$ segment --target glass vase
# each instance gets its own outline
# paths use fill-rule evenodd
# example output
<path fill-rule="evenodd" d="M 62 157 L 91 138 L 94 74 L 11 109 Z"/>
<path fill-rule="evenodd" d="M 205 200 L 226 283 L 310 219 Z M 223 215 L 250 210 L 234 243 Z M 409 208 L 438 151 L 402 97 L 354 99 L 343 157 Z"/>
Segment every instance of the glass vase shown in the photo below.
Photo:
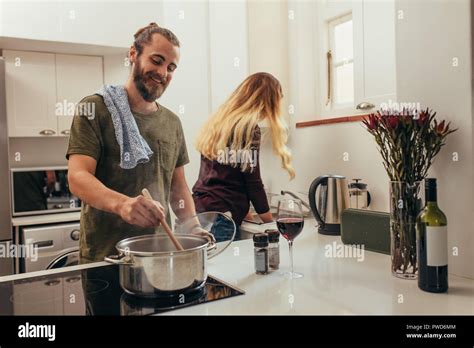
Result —
<path fill-rule="evenodd" d="M 420 195 L 420 182 L 411 183 L 398 181 L 390 181 L 390 223 L 391 245 L 391 268 L 393 276 L 404 279 L 417 279 L 417 272 L 416 231 L 416 219 L 422 205 Z"/>

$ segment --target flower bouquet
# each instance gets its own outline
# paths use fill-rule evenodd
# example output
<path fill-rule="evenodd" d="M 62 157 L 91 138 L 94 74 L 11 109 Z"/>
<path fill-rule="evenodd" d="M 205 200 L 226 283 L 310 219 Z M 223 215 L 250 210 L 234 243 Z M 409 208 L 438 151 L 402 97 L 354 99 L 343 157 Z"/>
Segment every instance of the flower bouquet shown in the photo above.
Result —
<path fill-rule="evenodd" d="M 367 116 L 362 122 L 369 133 L 373 135 L 383 160 L 384 167 L 390 179 L 390 207 L 391 219 L 390 223 L 391 241 L 392 274 L 400 278 L 413 279 L 417 278 L 416 232 L 415 225 L 417 216 L 421 208 L 421 201 L 419 197 L 421 181 L 426 177 L 435 157 L 444 145 L 448 135 L 456 130 L 450 129 L 450 122 L 443 121 L 439 122 L 435 119 L 436 113 L 428 109 L 420 111 L 405 109 L 401 111 L 383 110 Z"/>

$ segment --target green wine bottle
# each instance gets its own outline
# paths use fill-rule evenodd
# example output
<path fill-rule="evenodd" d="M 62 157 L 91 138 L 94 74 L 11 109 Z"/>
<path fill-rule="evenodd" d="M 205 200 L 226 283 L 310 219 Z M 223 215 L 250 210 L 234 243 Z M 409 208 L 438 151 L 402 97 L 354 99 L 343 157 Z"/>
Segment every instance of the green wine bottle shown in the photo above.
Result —
<path fill-rule="evenodd" d="M 418 270 L 418 287 L 424 291 L 440 293 L 448 291 L 448 271 L 447 220 L 446 216 L 439 208 L 437 204 L 437 190 L 436 179 L 428 177 L 425 181 L 425 191 L 426 205 L 417 217 L 417 248 Z"/>

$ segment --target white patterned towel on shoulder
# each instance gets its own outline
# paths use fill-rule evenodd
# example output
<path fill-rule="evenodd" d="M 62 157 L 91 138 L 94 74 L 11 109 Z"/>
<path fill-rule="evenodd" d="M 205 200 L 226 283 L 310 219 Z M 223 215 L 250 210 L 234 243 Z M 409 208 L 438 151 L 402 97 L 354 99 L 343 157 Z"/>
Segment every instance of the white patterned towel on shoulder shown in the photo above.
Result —
<path fill-rule="evenodd" d="M 153 153 L 149 146 L 140 133 L 134 117 L 133 116 L 129 105 L 127 92 L 125 90 L 124 86 L 120 86 L 104 85 L 101 90 L 97 93 L 103 97 L 104 102 L 110 113 L 113 123 L 116 138 L 120 148 L 120 167 L 124 169 L 131 169 L 135 168 L 137 164 L 148 162 L 150 157 Z"/>

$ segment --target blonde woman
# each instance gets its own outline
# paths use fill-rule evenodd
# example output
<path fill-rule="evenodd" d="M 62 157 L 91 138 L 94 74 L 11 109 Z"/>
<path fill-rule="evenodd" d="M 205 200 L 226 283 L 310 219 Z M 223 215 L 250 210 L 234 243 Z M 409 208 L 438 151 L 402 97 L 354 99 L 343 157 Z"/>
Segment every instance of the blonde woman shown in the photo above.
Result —
<path fill-rule="evenodd" d="M 286 146 L 287 133 L 280 116 L 280 103 L 283 95 L 279 81 L 271 74 L 260 72 L 250 76 L 241 83 L 228 99 L 206 123 L 198 136 L 196 149 L 201 153 L 201 160 L 199 177 L 193 188 L 193 197 L 197 212 L 213 211 L 230 212 L 237 226 L 239 226 L 249 211 L 250 201 L 263 222 L 271 222 L 272 218 L 260 174 L 259 155 L 261 132 L 258 124 L 266 120 L 270 128 L 274 153 L 280 157 L 282 167 L 289 173 L 290 179 L 294 178 L 295 174 L 290 162 L 291 158 L 289 151 Z M 225 236 L 216 236 L 217 241 L 225 239 Z M 238 233 L 235 239 L 240 239 Z"/>

